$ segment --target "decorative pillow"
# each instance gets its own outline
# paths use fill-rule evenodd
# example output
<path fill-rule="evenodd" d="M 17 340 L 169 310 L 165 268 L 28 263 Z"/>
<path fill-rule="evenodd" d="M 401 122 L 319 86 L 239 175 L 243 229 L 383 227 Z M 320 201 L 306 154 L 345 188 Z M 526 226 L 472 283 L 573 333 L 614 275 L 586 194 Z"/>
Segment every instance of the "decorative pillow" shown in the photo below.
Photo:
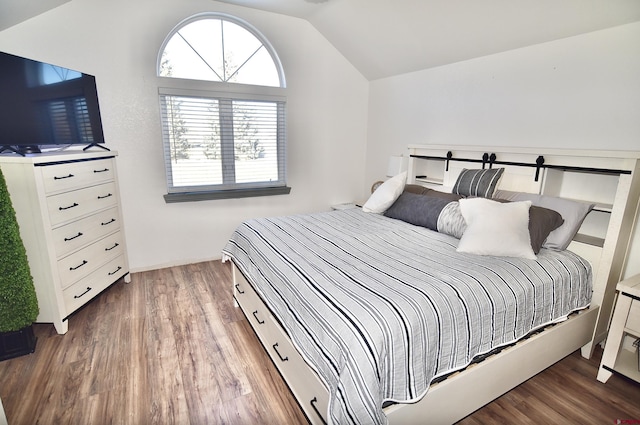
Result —
<path fill-rule="evenodd" d="M 466 228 L 466 222 L 460 211 L 460 206 L 459 202 L 455 201 L 447 204 L 438 217 L 437 226 L 438 232 L 450 235 L 458 239 L 462 237 Z"/>
<path fill-rule="evenodd" d="M 456 201 L 462 198 L 463 196 L 456 194 L 444 192 L 437 191 L 423 186 L 412 184 L 406 184 L 404 190 L 404 191 L 421 195 L 446 199 L 450 201 Z"/>
<path fill-rule="evenodd" d="M 578 231 L 587 214 L 592 210 L 595 204 L 591 203 L 577 201 L 561 198 L 543 195 L 520 192 L 500 191 L 495 195 L 505 199 L 519 201 L 530 200 L 533 205 L 547 208 L 558 212 L 564 220 L 563 224 L 551 232 L 543 243 L 542 247 L 557 250 L 565 250 L 573 239 Z"/>
<path fill-rule="evenodd" d="M 531 240 L 531 244 L 535 254 L 538 254 L 543 245 L 544 242 L 551 232 L 561 226 L 564 221 L 561 215 L 556 211 L 539 206 L 531 205 L 529 212 L 529 222 L 528 226 Z M 499 202 L 511 202 L 511 201 L 503 199 L 494 199 Z"/>
<path fill-rule="evenodd" d="M 481 255 L 488 255 L 518 257 L 536 260 L 532 247 L 528 228 L 530 201 L 502 203 L 482 198 L 460 199 L 460 210 L 467 224 L 466 228 L 456 251 Z"/>
<path fill-rule="evenodd" d="M 403 191 L 406 182 L 407 172 L 405 171 L 393 177 L 386 181 L 377 188 L 362 207 L 363 212 L 377 213 L 379 214 L 385 211 L 393 204 Z"/>
<path fill-rule="evenodd" d="M 439 216 L 444 207 L 452 201 L 438 197 L 426 196 L 405 191 L 390 208 L 385 211 L 384 215 L 391 218 L 397 219 L 433 230 L 438 230 L 438 222 Z"/>
<path fill-rule="evenodd" d="M 463 169 L 459 175 L 455 184 L 451 192 L 457 194 L 464 196 L 472 196 L 488 198 L 492 197 L 500 178 L 504 172 L 504 168 L 497 168 L 495 169 L 477 169 L 471 170 L 467 169 Z"/>

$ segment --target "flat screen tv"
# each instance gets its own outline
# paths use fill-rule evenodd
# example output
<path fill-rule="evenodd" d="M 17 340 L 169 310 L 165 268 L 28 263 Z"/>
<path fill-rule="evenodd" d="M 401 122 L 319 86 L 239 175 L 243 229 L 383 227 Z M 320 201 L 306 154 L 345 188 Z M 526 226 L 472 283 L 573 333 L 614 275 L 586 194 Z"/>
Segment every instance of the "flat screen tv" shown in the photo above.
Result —
<path fill-rule="evenodd" d="M 0 152 L 12 151 L 20 154 L 35 153 L 45 150 L 62 149 L 71 145 L 84 145 L 85 149 L 94 146 L 105 147 L 95 79 L 92 75 L 54 65 L 0 52 Z"/>

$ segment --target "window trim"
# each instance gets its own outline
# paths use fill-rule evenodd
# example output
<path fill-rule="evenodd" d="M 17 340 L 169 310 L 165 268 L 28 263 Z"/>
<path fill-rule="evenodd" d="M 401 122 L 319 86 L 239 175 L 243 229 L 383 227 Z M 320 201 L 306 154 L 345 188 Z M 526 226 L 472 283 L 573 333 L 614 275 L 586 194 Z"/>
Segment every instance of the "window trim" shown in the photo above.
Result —
<path fill-rule="evenodd" d="M 161 95 L 205 97 L 217 97 L 254 101 L 283 102 L 286 106 L 286 82 L 282 65 L 276 51 L 268 40 L 252 25 L 244 20 L 228 14 L 215 12 L 202 12 L 182 20 L 167 34 L 158 52 L 156 67 L 156 73 L 160 111 L 162 111 Z M 168 43 L 176 33 L 188 24 L 205 19 L 217 19 L 232 22 L 248 31 L 260 41 L 271 57 L 276 68 L 280 85 L 279 87 L 238 83 L 180 78 L 159 75 L 162 62 L 163 53 Z M 284 182 L 280 181 L 279 185 L 259 185 L 247 188 L 240 184 L 236 187 L 224 189 L 207 189 L 190 191 L 187 187 L 185 191 L 175 190 L 170 190 L 164 197 L 166 203 L 238 198 L 249 197 L 281 195 L 290 194 L 291 188 L 287 185 L 286 124 L 285 120 L 284 134 L 284 143 L 282 156 L 284 171 Z M 167 189 L 169 189 L 169 170 L 165 169 Z M 163 134 L 163 151 L 165 142 Z"/>

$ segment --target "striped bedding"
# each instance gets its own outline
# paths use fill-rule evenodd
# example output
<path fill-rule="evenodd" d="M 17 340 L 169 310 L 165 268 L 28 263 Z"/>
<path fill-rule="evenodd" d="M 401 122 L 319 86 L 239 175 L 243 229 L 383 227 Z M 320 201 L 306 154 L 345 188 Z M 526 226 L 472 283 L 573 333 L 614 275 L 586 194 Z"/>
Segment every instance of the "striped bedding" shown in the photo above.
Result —
<path fill-rule="evenodd" d="M 337 424 L 383 424 L 387 421 L 382 409 L 384 401 L 413 402 L 423 397 L 433 379 L 466 367 L 475 356 L 515 341 L 539 327 L 565 319 L 570 312 L 587 307 L 591 298 L 591 269 L 587 262 L 571 252 L 540 251 L 537 261 L 503 257 L 487 257 L 456 253 L 457 238 L 379 215 L 351 209 L 324 213 L 249 220 L 238 227 L 223 251 L 223 259 L 232 259 L 279 321 L 305 359 L 324 381 L 330 391 L 329 422 Z"/>

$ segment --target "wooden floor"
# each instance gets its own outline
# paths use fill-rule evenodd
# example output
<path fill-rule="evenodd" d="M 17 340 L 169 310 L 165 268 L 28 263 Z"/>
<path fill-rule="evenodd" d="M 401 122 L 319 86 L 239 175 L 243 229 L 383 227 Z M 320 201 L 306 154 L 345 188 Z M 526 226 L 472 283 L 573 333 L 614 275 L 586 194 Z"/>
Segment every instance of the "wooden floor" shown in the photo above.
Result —
<path fill-rule="evenodd" d="M 38 340 L 36 353 L 0 363 L 0 395 L 10 425 L 35 424 L 297 424 L 306 423 L 306 419 L 252 332 L 239 309 L 233 308 L 229 264 L 209 262 L 134 274 L 131 283 L 118 282 L 69 319 L 69 333 L 58 336 L 51 324 L 37 324 L 35 330 Z M 615 375 L 605 385 L 595 380 L 601 349 L 592 360 L 585 360 L 575 353 L 460 422 L 465 425 L 505 423 L 522 424 L 614 424 L 619 419 L 640 423 L 640 385 Z"/>

